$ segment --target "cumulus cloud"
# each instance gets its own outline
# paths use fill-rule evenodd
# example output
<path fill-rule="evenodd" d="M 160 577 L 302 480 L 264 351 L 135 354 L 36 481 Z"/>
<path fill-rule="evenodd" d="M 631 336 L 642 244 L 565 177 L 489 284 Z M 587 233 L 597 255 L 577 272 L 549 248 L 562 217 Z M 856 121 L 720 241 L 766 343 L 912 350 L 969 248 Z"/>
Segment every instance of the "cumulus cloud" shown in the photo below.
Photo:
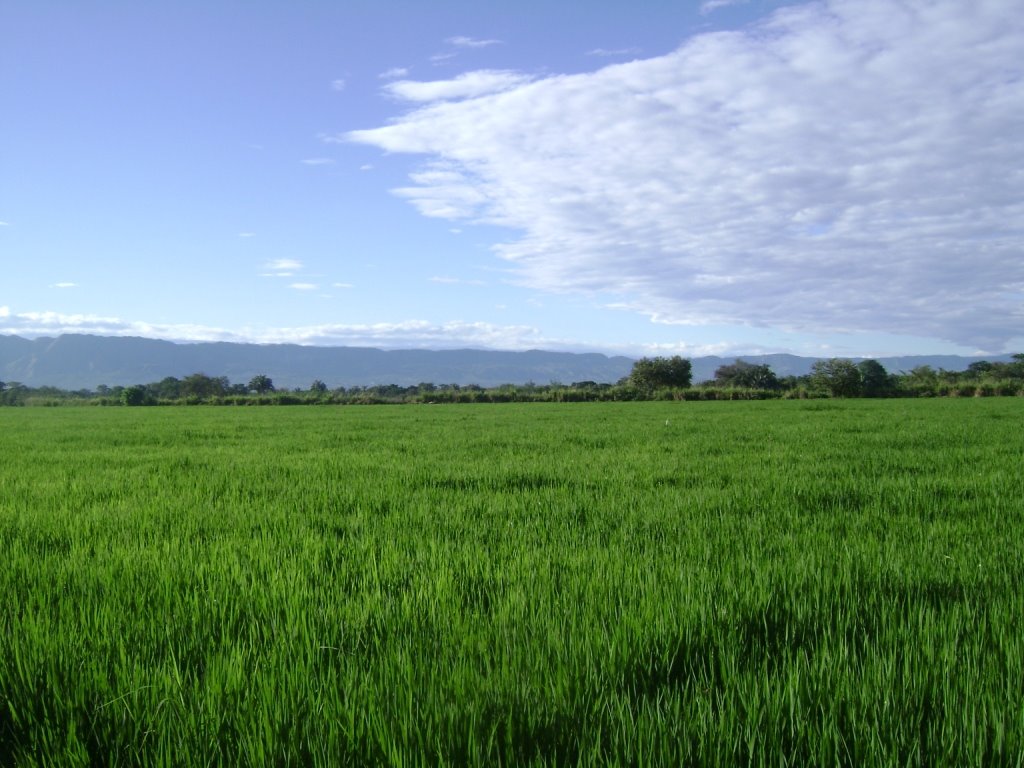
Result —
<path fill-rule="evenodd" d="M 456 47 L 469 48 L 482 48 L 500 44 L 503 42 L 496 39 L 476 39 L 465 36 L 456 36 L 447 38 L 445 42 Z"/>
<path fill-rule="evenodd" d="M 302 262 L 294 259 L 278 259 L 267 262 L 265 265 L 265 269 L 276 271 L 292 271 L 302 269 Z"/>
<path fill-rule="evenodd" d="M 0 317 L 5 321 L 0 327 L 0 333 L 11 333 L 25 336 L 56 335 L 63 333 L 87 333 L 105 335 L 132 335 L 130 325 L 115 317 L 79 313 L 71 314 L 48 311 L 13 312 L 5 306 L 0 313 Z"/>
<path fill-rule="evenodd" d="M 318 285 L 316 284 L 304 282 L 291 283 L 290 288 L 301 291 L 312 291 L 318 289 Z"/>
<path fill-rule="evenodd" d="M 402 100 L 416 102 L 433 102 L 443 100 L 466 99 L 509 90 L 529 82 L 532 78 L 521 73 L 503 70 L 479 70 L 460 75 L 452 80 L 423 82 L 403 80 L 394 82 L 385 86 L 385 92 Z"/>
<path fill-rule="evenodd" d="M 449 276 L 433 276 L 427 279 L 434 283 L 452 285 L 464 285 L 481 286 L 486 284 L 482 280 L 470 279 L 466 279 Z"/>
<path fill-rule="evenodd" d="M 52 284 L 51 287 L 61 289 L 65 289 L 70 288 L 77 287 L 77 284 L 73 282 L 57 282 L 59 283 Z"/>
<path fill-rule="evenodd" d="M 429 158 L 401 193 L 426 215 L 506 226 L 522 234 L 497 248 L 525 284 L 538 289 L 614 295 L 657 322 L 679 324 L 729 323 L 817 332 L 878 331 L 942 339 L 993 352 L 1024 331 L 1024 175 L 1019 170 L 1024 151 L 1024 18 L 1012 0 L 829 0 L 786 7 L 744 30 L 699 34 L 668 55 L 606 67 L 591 73 L 532 80 L 512 72 L 468 73 L 452 80 L 403 86 L 392 93 L 418 104 L 386 126 L 348 133 L 349 140 Z"/>
<path fill-rule="evenodd" d="M 331 86 L 332 90 L 337 91 L 343 91 L 346 86 L 346 80 L 341 78 L 337 78 L 331 82 Z"/>
<path fill-rule="evenodd" d="M 366 324 L 325 324 L 289 327 L 245 327 L 233 329 L 195 324 L 160 324 L 87 314 L 65 314 L 57 312 L 13 312 L 7 307 L 0 307 L 0 333 L 16 334 L 25 337 L 54 336 L 66 333 L 85 333 L 108 336 L 138 336 L 176 341 L 220 341 L 335 346 L 339 345 L 370 346 L 395 349 L 408 348 L 432 349 L 477 347 L 509 350 L 579 348 L 578 344 L 546 337 L 535 327 L 514 325 L 504 326 L 482 322 L 408 320 L 399 322 Z"/>
<path fill-rule="evenodd" d="M 406 77 L 409 73 L 409 69 L 404 67 L 393 67 L 377 75 L 381 79 L 394 79 Z"/>
<path fill-rule="evenodd" d="M 227 342 L 276 344 L 283 343 L 324 346 L 369 346 L 390 349 L 446 349 L 473 348 L 515 350 L 545 349 L 554 351 L 595 352 L 633 356 L 678 354 L 691 357 L 707 355 L 756 354 L 749 346 L 739 349 L 729 343 L 693 344 L 684 342 L 653 344 L 593 344 L 546 335 L 537 327 L 462 321 L 434 322 L 418 319 L 367 324 L 318 324 L 298 326 L 229 328 L 196 324 L 152 323 L 94 314 L 72 314 L 49 311 L 14 312 L 7 306 L 0 306 L 0 334 L 13 334 L 28 338 L 74 333 L 121 337 L 126 336 L 153 338 L 181 342 L 223 341 Z"/>
<path fill-rule="evenodd" d="M 721 8 L 741 4 L 745 4 L 749 0 L 705 0 L 700 7 L 700 13 L 705 15 Z"/>
<path fill-rule="evenodd" d="M 640 49 L 635 47 L 626 47 L 628 48 L 610 49 L 599 48 L 588 51 L 586 55 L 601 57 L 612 57 L 628 55 L 636 55 L 640 53 Z"/>

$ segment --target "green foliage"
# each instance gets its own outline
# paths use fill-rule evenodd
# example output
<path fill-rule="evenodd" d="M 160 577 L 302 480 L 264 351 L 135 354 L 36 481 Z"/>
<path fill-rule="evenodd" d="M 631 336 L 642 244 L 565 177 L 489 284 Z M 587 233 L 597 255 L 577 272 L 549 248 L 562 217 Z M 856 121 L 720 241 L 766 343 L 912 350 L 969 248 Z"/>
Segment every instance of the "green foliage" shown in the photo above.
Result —
<path fill-rule="evenodd" d="M 721 366 L 714 373 L 715 384 L 719 386 L 769 390 L 780 389 L 780 382 L 770 366 L 766 364 L 756 365 L 737 359 L 735 363 Z"/>
<path fill-rule="evenodd" d="M 896 389 L 894 381 L 884 367 L 877 360 L 868 359 L 856 364 L 860 379 L 860 394 L 866 397 L 885 397 L 893 395 Z"/>
<path fill-rule="evenodd" d="M 5 449 L 0 488 L 0 765 L 714 765 L 1011 765 L 1024 751 L 1018 680 L 1024 679 L 1022 520 L 1024 437 L 1014 399 L 737 402 L 338 409 L 325 419 L 323 409 L 10 409 L 0 412 Z"/>
<path fill-rule="evenodd" d="M 150 405 L 154 402 L 146 387 L 141 385 L 133 385 L 122 390 L 121 395 L 122 403 L 127 406 L 137 406 Z"/>
<path fill-rule="evenodd" d="M 201 373 L 195 373 L 185 378 L 180 385 L 180 393 L 183 398 L 199 401 L 206 400 L 223 395 L 229 384 L 227 377 L 211 377 Z"/>
<path fill-rule="evenodd" d="M 650 390 L 662 388 L 684 388 L 689 387 L 692 381 L 692 365 L 690 360 L 678 356 L 666 357 L 641 358 L 634 363 L 629 378 L 629 383 L 642 390 Z"/>
<path fill-rule="evenodd" d="M 0 404 L 7 405 L 24 405 L 29 390 L 19 382 L 7 382 L 3 388 L 0 388 Z"/>
<path fill-rule="evenodd" d="M 1007 396 L 1024 395 L 1024 355 L 1017 354 L 1010 363 L 977 361 L 961 372 L 938 370 L 922 365 L 909 372 L 891 376 L 876 360 L 865 360 L 855 365 L 849 360 L 836 359 L 818 362 L 813 375 L 777 377 L 768 365 L 753 365 L 742 360 L 717 368 L 714 382 L 705 382 L 695 389 L 681 385 L 693 378 L 689 361 L 678 357 L 638 360 L 631 375 L 614 384 L 582 381 L 566 385 L 553 381 L 547 384 L 507 384 L 487 389 L 474 385 L 420 383 L 412 386 L 392 384 L 338 388 L 330 392 L 322 381 L 314 380 L 309 390 L 275 391 L 272 380 L 262 375 L 253 378 L 248 385 L 198 373 L 181 380 L 171 377 L 145 385 L 147 404 L 280 405 L 293 404 L 501 403 L 514 402 L 596 402 L 673 399 L 678 400 L 804 399 L 816 397 L 924 397 Z M 98 386 L 95 391 L 68 391 L 49 386 L 27 387 L 13 381 L 0 390 L 0 405 L 123 404 L 123 387 Z"/>
<path fill-rule="evenodd" d="M 258 394 L 265 394 L 274 391 L 274 386 L 271 378 L 263 374 L 259 374 L 250 379 L 247 390 L 255 392 Z"/>
<path fill-rule="evenodd" d="M 816 361 L 812 366 L 811 382 L 814 387 L 827 392 L 834 397 L 857 397 L 861 392 L 861 373 L 856 365 L 850 360 L 841 358 L 832 358 L 827 360 Z"/>

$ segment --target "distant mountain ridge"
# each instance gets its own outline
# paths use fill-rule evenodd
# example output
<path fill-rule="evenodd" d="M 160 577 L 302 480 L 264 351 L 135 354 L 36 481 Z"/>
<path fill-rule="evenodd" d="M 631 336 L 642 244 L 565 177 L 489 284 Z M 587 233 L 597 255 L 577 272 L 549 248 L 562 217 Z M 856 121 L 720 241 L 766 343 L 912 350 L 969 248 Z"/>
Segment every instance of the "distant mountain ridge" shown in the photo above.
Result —
<path fill-rule="evenodd" d="M 358 347 L 319 347 L 284 344 L 269 345 L 221 342 L 181 343 L 134 337 L 111 337 L 71 334 L 32 339 L 0 334 L 0 381 L 16 381 L 31 387 L 52 386 L 72 390 L 156 382 L 169 376 L 180 378 L 199 372 L 212 376 L 226 376 L 233 383 L 245 383 L 258 373 L 270 376 L 278 388 L 308 387 L 317 378 L 332 388 L 392 384 L 407 386 L 422 383 L 494 386 L 509 384 L 590 381 L 612 383 L 629 374 L 634 358 L 596 353 L 577 353 L 534 350 L 518 352 L 471 349 L 449 350 L 386 350 Z M 919 356 L 877 358 L 891 372 L 905 371 L 920 365 L 962 371 L 974 360 L 1010 361 L 1009 355 L 987 357 Z M 738 356 L 749 363 L 770 365 L 778 376 L 807 374 L 817 359 L 786 354 Z M 711 379 L 719 366 L 735 362 L 737 357 L 692 357 L 694 382 Z"/>

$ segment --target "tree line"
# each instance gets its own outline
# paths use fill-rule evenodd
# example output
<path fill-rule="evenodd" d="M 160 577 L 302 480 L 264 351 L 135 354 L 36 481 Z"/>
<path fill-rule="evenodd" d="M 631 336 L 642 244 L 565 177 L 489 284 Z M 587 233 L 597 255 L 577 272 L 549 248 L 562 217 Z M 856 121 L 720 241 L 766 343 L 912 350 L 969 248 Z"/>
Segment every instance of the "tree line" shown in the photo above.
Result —
<path fill-rule="evenodd" d="M 853 361 L 842 357 L 816 361 L 808 375 L 779 377 L 767 364 L 753 364 L 740 359 L 717 368 L 712 379 L 694 385 L 691 360 L 679 356 L 643 358 L 635 362 L 629 375 L 612 384 L 593 381 L 510 384 L 487 388 L 476 385 L 421 383 L 407 387 L 393 384 L 331 388 L 318 378 L 306 388 L 278 389 L 269 375 L 258 374 L 245 383 L 231 383 L 228 378 L 195 373 L 183 378 L 167 377 L 154 383 L 72 390 L 46 386 L 32 388 L 16 382 L 0 382 L 0 405 L 49 405 L 80 404 L 136 406 L 186 404 L 243 405 L 518 402 L 554 402 L 636 400 L 722 400 L 835 397 L 1024 396 L 1024 354 L 1014 354 L 1011 362 L 974 361 L 963 371 L 949 371 L 922 365 L 905 372 L 890 373 L 876 360 Z"/>

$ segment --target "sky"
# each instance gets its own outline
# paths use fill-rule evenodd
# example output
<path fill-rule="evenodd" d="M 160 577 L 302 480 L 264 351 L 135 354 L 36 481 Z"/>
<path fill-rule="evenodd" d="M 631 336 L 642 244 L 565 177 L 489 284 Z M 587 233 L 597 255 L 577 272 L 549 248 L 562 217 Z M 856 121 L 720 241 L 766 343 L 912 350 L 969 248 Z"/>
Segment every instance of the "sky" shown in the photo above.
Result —
<path fill-rule="evenodd" d="M 547 349 L 633 355 L 790 353 L 813 356 L 1006 353 L 1024 350 L 1024 25 L 1018 0 L 544 0 L 260 0 L 234 1 L 0 0 L 0 333 L 34 337 L 81 333 L 202 341 L 213 340 L 409 348 Z"/>

